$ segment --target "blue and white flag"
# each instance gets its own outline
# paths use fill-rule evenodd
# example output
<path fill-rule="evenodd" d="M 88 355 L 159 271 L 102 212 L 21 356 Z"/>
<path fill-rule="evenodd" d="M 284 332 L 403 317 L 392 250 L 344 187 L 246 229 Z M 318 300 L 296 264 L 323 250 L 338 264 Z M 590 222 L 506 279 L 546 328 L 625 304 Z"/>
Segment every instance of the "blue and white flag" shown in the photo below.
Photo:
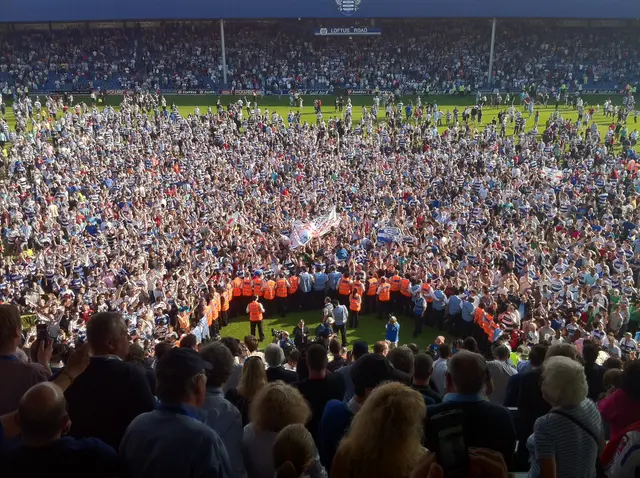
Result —
<path fill-rule="evenodd" d="M 377 241 L 381 243 L 390 243 L 399 241 L 401 238 L 401 233 L 399 229 L 395 227 L 384 227 L 379 230 L 377 236 Z"/>

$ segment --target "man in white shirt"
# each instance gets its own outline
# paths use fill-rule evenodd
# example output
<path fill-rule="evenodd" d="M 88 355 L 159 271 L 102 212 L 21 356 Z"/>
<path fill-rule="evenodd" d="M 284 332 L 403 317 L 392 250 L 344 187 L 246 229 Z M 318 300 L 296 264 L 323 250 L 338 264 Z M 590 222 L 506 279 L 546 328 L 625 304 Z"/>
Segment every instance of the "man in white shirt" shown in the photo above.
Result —
<path fill-rule="evenodd" d="M 509 364 L 510 353 L 508 348 L 504 345 L 498 345 L 493 351 L 494 360 L 486 363 L 493 383 L 493 391 L 489 397 L 489 401 L 497 405 L 502 405 L 504 402 L 505 395 L 509 378 L 517 373 L 516 368 Z"/>
<path fill-rule="evenodd" d="M 439 358 L 433 363 L 433 370 L 432 379 L 438 393 L 443 396 L 447 393 L 446 388 L 446 381 L 447 365 L 448 361 L 451 356 L 451 345 L 444 343 L 438 347 Z"/>

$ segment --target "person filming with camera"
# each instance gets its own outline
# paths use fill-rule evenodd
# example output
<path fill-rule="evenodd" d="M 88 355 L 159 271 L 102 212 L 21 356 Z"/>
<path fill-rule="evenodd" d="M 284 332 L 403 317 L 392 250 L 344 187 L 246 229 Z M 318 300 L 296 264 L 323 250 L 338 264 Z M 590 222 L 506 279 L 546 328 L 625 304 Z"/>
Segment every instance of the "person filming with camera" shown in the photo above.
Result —
<path fill-rule="evenodd" d="M 273 329 L 272 334 L 274 338 L 273 344 L 278 344 L 281 349 L 285 350 L 294 347 L 294 342 L 291 338 L 289 332 L 283 330 L 279 330 Z"/>

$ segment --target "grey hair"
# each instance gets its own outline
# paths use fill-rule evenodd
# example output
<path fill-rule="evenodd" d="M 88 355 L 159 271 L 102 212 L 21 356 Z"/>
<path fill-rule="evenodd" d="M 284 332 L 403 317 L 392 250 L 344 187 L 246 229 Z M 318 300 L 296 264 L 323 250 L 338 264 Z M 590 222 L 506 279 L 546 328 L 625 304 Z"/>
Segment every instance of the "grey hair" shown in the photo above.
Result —
<path fill-rule="evenodd" d="M 578 405 L 587 397 L 588 387 L 583 366 L 578 362 L 568 357 L 562 356 L 555 356 L 547 359 L 543 364 L 541 389 L 544 397 L 553 407 L 573 407 Z"/>
<path fill-rule="evenodd" d="M 577 360 L 578 353 L 577 348 L 573 344 L 565 343 L 561 343 L 550 346 L 545 356 L 546 360 L 550 359 L 551 357 L 555 357 L 560 356 L 569 358 L 573 360 Z"/>
<path fill-rule="evenodd" d="M 107 340 L 116 337 L 126 328 L 122 315 L 116 312 L 103 312 L 92 315 L 87 324 L 86 329 L 87 341 L 91 347 L 95 352 L 103 348 Z"/>
<path fill-rule="evenodd" d="M 509 358 L 510 354 L 509 348 L 505 345 L 499 345 L 493 349 L 492 354 L 494 358 L 500 360 Z"/>
<path fill-rule="evenodd" d="M 269 367 L 277 367 L 283 364 L 285 360 L 285 355 L 283 349 L 279 345 L 275 344 L 269 344 L 265 349 L 264 353 L 265 361 Z"/>

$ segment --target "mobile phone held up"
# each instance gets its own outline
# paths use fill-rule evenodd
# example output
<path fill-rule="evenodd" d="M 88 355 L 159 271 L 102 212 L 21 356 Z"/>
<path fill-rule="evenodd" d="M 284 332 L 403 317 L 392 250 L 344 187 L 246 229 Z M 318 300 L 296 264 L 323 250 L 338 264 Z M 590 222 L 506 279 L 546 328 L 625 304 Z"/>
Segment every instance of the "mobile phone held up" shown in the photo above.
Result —
<path fill-rule="evenodd" d="M 45 342 L 49 339 L 56 340 L 60 333 L 60 327 L 56 325 L 51 325 L 44 323 L 37 323 L 36 326 L 36 337 L 39 341 L 43 341 Z"/>
<path fill-rule="evenodd" d="M 469 463 L 468 448 L 465 436 L 465 429 L 466 425 L 464 412 L 460 410 L 452 410 L 435 415 L 430 421 L 430 428 L 428 432 L 431 436 L 430 444 L 435 444 L 436 449 L 431 451 L 436 453 L 437 461 L 443 469 L 445 478 L 467 478 L 469 471 Z"/>

